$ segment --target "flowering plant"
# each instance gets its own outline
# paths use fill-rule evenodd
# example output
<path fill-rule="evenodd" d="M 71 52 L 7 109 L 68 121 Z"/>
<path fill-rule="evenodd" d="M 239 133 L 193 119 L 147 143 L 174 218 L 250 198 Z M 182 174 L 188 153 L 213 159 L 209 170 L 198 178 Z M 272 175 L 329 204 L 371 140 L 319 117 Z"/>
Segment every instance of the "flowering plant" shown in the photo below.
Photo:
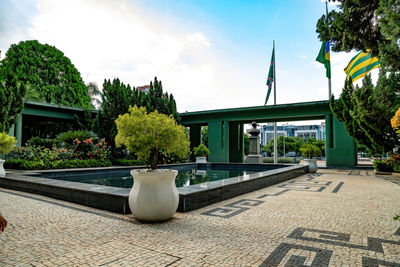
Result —
<path fill-rule="evenodd" d="M 88 139 L 81 140 L 77 139 L 74 139 L 73 144 L 73 152 L 74 158 L 81 159 L 105 159 L 109 158 L 110 153 L 110 149 L 107 145 L 106 141 L 104 139 L 100 139 L 96 142 L 97 141 L 93 141 L 93 137 Z"/>

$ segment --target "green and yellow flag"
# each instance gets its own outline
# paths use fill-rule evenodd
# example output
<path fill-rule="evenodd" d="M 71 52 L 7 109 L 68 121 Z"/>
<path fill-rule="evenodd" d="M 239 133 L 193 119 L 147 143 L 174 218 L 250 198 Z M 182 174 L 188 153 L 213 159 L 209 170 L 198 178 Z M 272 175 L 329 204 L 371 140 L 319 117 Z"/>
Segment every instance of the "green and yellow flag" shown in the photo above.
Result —
<path fill-rule="evenodd" d="M 355 57 L 353 57 L 347 66 L 344 70 L 347 75 L 346 79 L 348 82 L 351 78 L 352 82 L 353 82 L 365 76 L 372 70 L 379 67 L 381 65 L 380 64 L 377 57 L 372 57 L 370 53 L 363 52 L 359 52 Z"/>
<path fill-rule="evenodd" d="M 329 79 L 331 79 L 331 75 L 330 58 L 330 48 L 329 41 L 325 41 L 324 43 L 323 41 L 321 48 L 317 57 L 316 60 L 317 61 L 323 64 L 325 64 L 324 65 L 326 69 L 326 77 Z"/>
<path fill-rule="evenodd" d="M 266 84 L 268 88 L 267 94 L 265 102 L 265 106 L 267 104 L 271 91 L 272 85 L 274 81 L 274 73 L 275 57 L 274 48 L 273 48 L 270 65 L 269 71 L 267 79 Z"/>

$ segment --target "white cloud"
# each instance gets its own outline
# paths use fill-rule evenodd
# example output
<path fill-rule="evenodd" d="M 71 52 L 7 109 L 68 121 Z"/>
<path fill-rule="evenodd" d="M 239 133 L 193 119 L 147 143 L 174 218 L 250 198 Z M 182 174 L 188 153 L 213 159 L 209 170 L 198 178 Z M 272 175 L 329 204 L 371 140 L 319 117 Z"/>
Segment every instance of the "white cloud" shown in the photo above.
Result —
<path fill-rule="evenodd" d="M 132 2 L 125 0 L 106 1 L 84 0 L 57 1 L 53 0 L 38 0 L 35 6 L 38 11 L 29 20 L 28 31 L 19 32 L 7 41 L 16 43 L 21 40 L 36 39 L 40 42 L 56 46 L 70 59 L 80 72 L 85 82 L 97 82 L 101 89 L 104 79 L 120 78 L 120 80 L 133 86 L 145 85 L 156 76 L 163 82 L 164 89 L 173 94 L 177 102 L 179 112 L 187 111 L 264 105 L 267 89 L 265 84 L 268 71 L 269 53 L 267 59 L 247 54 L 240 58 L 227 52 L 221 53 L 212 37 L 213 33 L 201 31 L 204 27 L 191 24 L 181 26 L 179 19 L 150 15 Z M 327 82 L 323 65 L 308 58 L 303 53 L 301 57 L 305 63 L 301 66 L 277 64 L 277 104 L 327 99 Z M 332 53 L 332 87 L 336 97 L 341 91 L 345 75 L 343 69 L 354 54 Z M 269 104 L 274 101 L 271 93 Z M 0 47 L 4 44 L 0 35 Z"/>
<path fill-rule="evenodd" d="M 208 39 L 203 33 L 199 32 L 198 32 L 189 36 L 188 39 L 191 42 L 197 42 L 205 46 L 206 47 L 210 47 L 210 43 Z"/>

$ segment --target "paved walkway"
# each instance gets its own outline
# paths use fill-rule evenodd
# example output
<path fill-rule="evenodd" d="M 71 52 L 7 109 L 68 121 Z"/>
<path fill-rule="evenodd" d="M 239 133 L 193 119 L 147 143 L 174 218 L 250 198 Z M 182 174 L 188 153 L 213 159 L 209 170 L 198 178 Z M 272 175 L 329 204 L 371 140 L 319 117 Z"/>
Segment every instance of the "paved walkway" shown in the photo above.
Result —
<path fill-rule="evenodd" d="M 391 177 L 375 176 L 371 171 L 359 170 L 348 171 L 324 169 L 313 175 L 305 175 L 290 181 L 247 194 L 188 213 L 177 213 L 172 220 L 162 224 L 143 224 L 136 221 L 131 216 L 115 214 L 44 197 L 0 188 L 0 209 L 9 221 L 9 226 L 0 237 L 0 266 L 147 266 L 339 266 L 400 266 L 400 222 L 393 221 L 391 217 L 400 212 L 400 180 Z"/>

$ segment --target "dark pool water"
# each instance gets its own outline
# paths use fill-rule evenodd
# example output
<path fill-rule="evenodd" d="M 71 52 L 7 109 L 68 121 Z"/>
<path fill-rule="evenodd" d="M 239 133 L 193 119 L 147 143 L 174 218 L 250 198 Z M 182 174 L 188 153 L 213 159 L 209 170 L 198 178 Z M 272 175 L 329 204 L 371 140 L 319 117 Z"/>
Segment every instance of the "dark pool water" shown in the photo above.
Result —
<path fill-rule="evenodd" d="M 250 170 L 217 170 L 209 169 L 205 170 L 191 169 L 192 170 L 179 171 L 176 179 L 176 187 L 183 187 L 191 185 L 220 180 L 232 177 L 242 176 L 246 174 L 256 173 L 260 171 Z M 78 182 L 85 183 L 94 184 L 117 187 L 127 188 L 131 188 L 133 184 L 133 180 L 132 176 L 124 174 L 114 174 L 102 175 L 96 174 L 98 175 L 89 175 L 74 177 L 75 178 L 69 177 L 65 179 L 61 178 L 57 178 L 59 179 Z"/>

